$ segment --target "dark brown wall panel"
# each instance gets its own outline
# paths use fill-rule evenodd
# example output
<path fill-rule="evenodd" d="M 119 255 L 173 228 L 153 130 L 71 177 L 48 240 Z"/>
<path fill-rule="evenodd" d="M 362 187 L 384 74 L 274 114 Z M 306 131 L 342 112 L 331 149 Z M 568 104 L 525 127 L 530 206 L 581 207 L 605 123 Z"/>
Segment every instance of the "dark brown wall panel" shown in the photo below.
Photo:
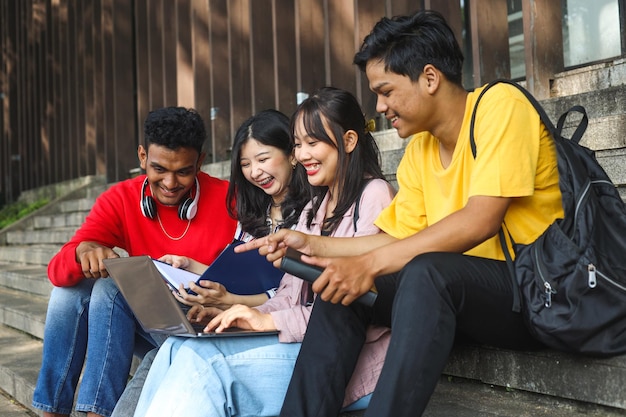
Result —
<path fill-rule="evenodd" d="M 510 78 L 510 59 L 509 54 L 507 8 L 506 3 L 499 0 L 473 0 L 469 5 L 472 24 L 472 45 L 474 69 L 474 85 L 479 86 L 499 78 Z"/>
<path fill-rule="evenodd" d="M 296 108 L 296 96 L 298 89 L 298 81 L 297 66 L 295 60 L 296 54 L 295 17 L 295 0 L 275 0 L 274 3 L 275 28 L 276 28 L 274 35 L 276 47 L 276 66 L 277 109 L 290 116 Z"/>
<path fill-rule="evenodd" d="M 52 118 L 52 101 L 54 92 L 53 77 L 52 43 L 54 38 L 54 32 L 52 22 L 52 17 L 51 0 L 44 0 L 42 3 L 45 11 L 44 20 L 45 27 L 43 45 L 43 60 L 41 69 L 45 87 L 44 89 L 45 93 L 41 103 L 43 107 L 40 132 L 44 155 L 47 165 L 45 180 L 40 184 L 47 184 L 52 182 L 56 174 L 56 161 L 53 157 L 53 150 L 51 145 L 53 125 Z"/>
<path fill-rule="evenodd" d="M 229 159 L 228 151 L 230 147 L 231 135 L 231 120 L 230 83 L 231 79 L 230 68 L 230 54 L 228 40 L 228 13 L 227 0 L 209 0 L 209 10 L 211 53 L 210 59 L 212 70 L 213 89 L 212 106 L 214 110 L 212 122 L 213 139 L 210 160 L 216 161 Z"/>
<path fill-rule="evenodd" d="M 8 89 L 7 70 L 9 57 L 8 56 L 8 36 L 7 29 L 8 25 L 4 24 L 0 24 L 0 205 L 6 202 L 13 199 L 13 195 L 8 195 L 7 190 L 7 180 L 9 176 L 8 168 L 9 168 L 7 147 L 8 143 L 8 131 L 10 124 L 6 120 L 8 117 Z M 4 2 L 0 4 L 0 22 L 5 23 L 8 19 L 7 4 Z"/>
<path fill-rule="evenodd" d="M 143 142 L 143 123 L 150 109 L 151 104 L 150 99 L 150 64 L 149 27 L 148 0 L 135 0 L 135 48 L 136 52 L 135 57 L 136 101 L 137 127 L 137 136 Z"/>
<path fill-rule="evenodd" d="M 357 17 L 356 36 L 357 40 L 354 52 L 350 58 L 350 63 L 352 63 L 354 58 L 354 54 L 358 51 L 364 39 L 371 31 L 374 26 L 385 14 L 385 3 L 378 0 L 357 0 Z M 364 112 L 368 118 L 374 118 L 378 126 L 382 126 L 384 118 L 375 110 L 376 104 L 376 97 L 369 88 L 367 77 L 357 68 L 355 94 L 360 101 Z"/>
<path fill-rule="evenodd" d="M 564 66 L 563 53 L 563 42 L 561 18 L 561 7 L 559 3 L 547 0 L 527 0 L 523 5 L 523 17 L 525 38 L 524 43 L 527 87 L 531 89 L 537 98 L 541 99 L 548 98 L 550 94 L 551 81 L 553 74 L 563 71 Z"/>
<path fill-rule="evenodd" d="M 103 94 L 102 98 L 103 106 L 103 120 L 104 126 L 102 139 L 104 143 L 104 152 L 106 164 L 106 175 L 109 180 L 113 181 L 118 180 L 118 172 L 120 171 L 118 155 L 116 154 L 115 127 L 115 86 L 114 51 L 114 0 L 102 0 L 101 20 L 102 24 L 101 33 L 102 38 L 103 82 Z"/>
<path fill-rule="evenodd" d="M 276 89 L 278 81 L 276 77 L 275 66 L 275 61 L 273 19 L 273 0 L 251 0 L 250 5 L 250 37 L 252 58 L 252 62 L 250 67 L 253 87 L 252 105 L 250 113 L 255 113 L 261 110 L 269 108 L 277 108 Z M 236 128 L 243 120 L 239 122 L 235 121 Z"/>
<path fill-rule="evenodd" d="M 131 4 L 126 0 L 115 0 L 113 4 L 113 11 L 112 52 L 115 57 L 113 69 L 114 73 L 114 80 L 112 97 L 113 101 L 112 106 L 114 125 L 112 132 L 112 142 L 116 144 L 114 153 L 117 161 L 117 169 L 112 180 L 119 181 L 129 177 L 129 168 L 138 167 L 137 153 L 138 139 L 135 134 L 136 130 L 134 108 L 134 85 L 133 72 L 128 70 L 128 63 L 134 61 L 133 57 L 132 38 L 133 38 Z M 175 86 L 175 79 L 170 82 Z"/>
<path fill-rule="evenodd" d="M 70 153 L 71 177 L 85 176 L 84 163 L 84 146 L 78 133 L 77 124 L 77 118 L 79 110 L 77 99 L 79 91 L 77 66 L 78 62 L 77 51 L 77 19 L 76 15 L 78 6 L 77 0 L 69 0 L 67 10 L 67 32 L 65 56 L 66 62 L 67 102 L 66 110 L 67 112 L 67 134 L 70 141 Z"/>
<path fill-rule="evenodd" d="M 326 36 L 328 52 L 327 81 L 330 85 L 348 90 L 354 92 L 356 89 L 356 72 L 358 71 L 352 63 L 354 54 L 356 49 L 355 30 L 356 25 L 355 8 L 354 0 L 345 0 L 338 2 L 328 2 L 328 32 Z"/>
<path fill-rule="evenodd" d="M 150 96 L 149 109 L 151 110 L 165 106 L 164 97 L 164 91 L 163 44 L 163 0 L 151 0 L 147 2 L 148 8 L 148 40 L 149 68 L 148 73 L 150 84 Z"/>
<path fill-rule="evenodd" d="M 99 174 L 108 175 L 106 134 L 107 130 L 106 109 L 107 104 L 106 99 L 105 64 L 106 66 L 104 49 L 105 45 L 103 9 L 102 2 L 94 2 L 94 17 L 93 21 L 94 53 L 94 111 L 96 123 L 95 129 L 96 143 L 96 172 Z"/>
<path fill-rule="evenodd" d="M 82 127 L 84 138 L 84 157 L 86 170 L 91 174 L 98 174 L 97 170 L 96 161 L 97 152 L 96 145 L 97 140 L 96 131 L 96 127 L 99 122 L 96 117 L 95 110 L 95 79 L 94 75 L 95 67 L 93 26 L 94 28 L 94 7 L 93 2 L 85 2 L 83 6 L 82 21 L 83 53 L 81 63 L 82 70 L 84 74 L 82 86 L 83 112 L 83 123 Z"/>
<path fill-rule="evenodd" d="M 255 0 L 228 0 L 229 13 L 228 17 L 230 24 L 229 28 L 231 65 L 230 81 L 231 87 L 231 108 L 232 116 L 230 122 L 230 129 L 227 149 L 230 149 L 235 130 L 242 121 L 249 117 L 252 112 L 252 80 L 251 57 L 251 28 L 250 1 L 257 1 Z"/>
<path fill-rule="evenodd" d="M 177 105 L 177 51 L 178 38 L 176 28 L 176 0 L 164 0 L 162 4 L 162 38 L 163 60 L 163 106 L 173 106 Z"/>
<path fill-rule="evenodd" d="M 186 107 L 195 107 L 194 86 L 193 55 L 193 34 L 191 18 L 191 7 L 190 0 L 178 0 L 176 11 L 176 36 L 177 40 L 176 49 L 176 77 L 173 81 L 175 82 L 177 95 L 174 105 Z M 203 117 L 208 117 L 208 114 L 202 114 Z"/>
<path fill-rule="evenodd" d="M 214 162 L 214 125 L 211 119 L 211 113 L 213 90 L 213 72 L 211 62 L 211 52 L 213 48 L 211 44 L 209 20 L 209 9 L 207 0 L 192 0 L 191 7 L 191 25 L 190 29 L 193 41 L 191 50 L 192 56 L 194 99 L 194 106 L 203 118 L 205 122 L 208 137 L 205 146 L 207 154 L 206 162 Z"/>
<path fill-rule="evenodd" d="M 301 72 L 299 75 L 300 79 L 299 91 L 309 94 L 311 94 L 321 87 L 327 85 L 325 70 L 325 66 L 326 60 L 324 46 L 324 39 L 326 22 L 324 15 L 324 6 L 322 1 L 308 0 L 296 1 L 296 22 L 298 30 L 296 35 L 299 42 L 297 46 L 300 52 L 300 60 L 299 65 Z"/>
<path fill-rule="evenodd" d="M 26 142 L 28 139 L 28 131 L 26 117 L 26 107 L 28 100 L 27 82 L 28 66 L 28 60 L 26 54 L 26 47 L 27 41 L 25 40 L 26 20 L 26 13 L 24 9 L 25 2 L 18 2 L 18 19 L 19 25 L 16 29 L 16 60 L 17 92 L 21 98 L 17 103 L 16 110 L 17 116 L 18 130 L 22 133 L 18 136 L 14 137 L 15 143 L 15 152 L 13 156 L 16 168 L 15 172 L 18 173 L 18 187 L 23 188 L 28 187 L 30 182 L 30 177 L 27 165 Z"/>
<path fill-rule="evenodd" d="M 61 20 L 61 6 L 58 2 L 51 5 L 53 34 L 51 55 L 52 93 L 50 113 L 51 119 L 51 141 L 52 157 L 56 164 L 55 174 L 52 181 L 57 182 L 65 180 L 70 177 L 67 170 L 68 162 L 64 147 L 68 147 L 68 143 L 62 141 L 63 134 L 62 109 L 63 97 L 62 72 L 61 47 L 62 39 L 61 34 L 63 27 Z"/>
<path fill-rule="evenodd" d="M 462 12 L 459 0 L 19 0 L 0 0 L 0 136 L 0 203 L 17 197 L 22 190 L 92 174 L 106 175 L 108 182 L 126 178 L 130 169 L 137 167 L 136 148 L 142 137 L 143 122 L 149 111 L 169 104 L 196 108 L 207 123 L 207 162 L 227 161 L 235 128 L 253 113 L 272 106 L 291 116 L 299 92 L 310 94 L 328 83 L 354 92 L 368 117 L 377 117 L 380 129 L 387 127 L 375 111 L 376 97 L 369 89 L 366 77 L 352 65 L 354 53 L 380 17 L 411 13 L 424 8 L 441 11 L 459 38 L 468 19 L 472 42 L 470 56 L 476 85 L 509 74 L 507 4 L 500 0 L 471 0 Z M 528 87 L 541 97 L 549 93 L 550 78 L 562 68 L 561 49 L 560 7 L 550 0 L 522 0 Z"/>

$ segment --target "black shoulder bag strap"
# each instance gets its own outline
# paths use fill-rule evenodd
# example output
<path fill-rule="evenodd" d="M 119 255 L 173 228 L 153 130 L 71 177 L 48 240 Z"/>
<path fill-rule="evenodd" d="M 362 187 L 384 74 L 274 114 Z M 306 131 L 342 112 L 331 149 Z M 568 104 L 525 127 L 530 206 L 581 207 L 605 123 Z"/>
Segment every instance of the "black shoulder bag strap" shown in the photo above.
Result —
<path fill-rule="evenodd" d="M 476 158 L 476 144 L 474 138 L 474 129 L 477 106 L 481 98 L 489 88 L 499 83 L 503 83 L 511 85 L 515 87 L 524 94 L 527 99 L 533 106 L 539 115 L 541 120 L 548 130 L 557 146 L 557 137 L 562 138 L 561 134 L 568 114 L 575 112 L 581 114 L 582 118 L 570 139 L 578 144 L 588 124 L 588 117 L 585 110 L 582 106 L 573 106 L 559 118 L 556 128 L 541 105 L 532 94 L 518 84 L 510 80 L 504 79 L 498 79 L 488 84 L 481 92 L 477 100 L 472 114 L 470 126 L 470 144 L 474 158 Z M 514 290 L 513 311 L 520 312 L 520 298 L 519 289 L 516 278 L 514 264 L 506 243 L 504 230 L 507 226 L 503 223 L 499 231 L 499 238 L 510 273 L 514 283 Z M 515 244 L 514 240 L 507 228 L 507 233 L 513 247 Z"/>
<path fill-rule="evenodd" d="M 472 114 L 470 124 L 470 141 L 471 151 L 475 160 L 477 153 L 474 132 L 475 121 L 478 104 L 483 96 L 490 88 L 499 83 L 504 83 L 512 85 L 521 90 L 537 110 L 542 120 L 550 132 L 554 134 L 555 128 L 545 112 L 532 96 L 524 89 L 516 83 L 509 80 L 501 79 L 490 83 L 482 90 L 477 99 Z M 521 302 L 519 289 L 512 257 L 508 249 L 506 241 L 506 237 L 504 231 L 505 225 L 504 222 L 497 234 L 499 238 L 502 250 L 504 254 L 513 284 L 513 312 L 521 312 Z M 515 244 L 512 236 L 508 233 L 512 245 Z"/>

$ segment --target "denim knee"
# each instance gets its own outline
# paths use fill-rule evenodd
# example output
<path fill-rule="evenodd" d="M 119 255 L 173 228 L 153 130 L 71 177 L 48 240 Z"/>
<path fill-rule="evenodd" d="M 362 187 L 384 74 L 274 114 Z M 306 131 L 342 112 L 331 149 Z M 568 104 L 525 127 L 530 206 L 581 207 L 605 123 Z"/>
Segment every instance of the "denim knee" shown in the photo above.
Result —
<path fill-rule="evenodd" d="M 55 287 L 50 296 L 44 331 L 44 344 L 42 358 L 42 364 L 33 397 L 33 406 L 48 412 L 69 413 L 72 408 L 75 391 L 85 358 L 88 334 L 87 329 L 87 318 L 91 292 L 94 280 L 83 280 L 78 285 L 71 287 Z"/>

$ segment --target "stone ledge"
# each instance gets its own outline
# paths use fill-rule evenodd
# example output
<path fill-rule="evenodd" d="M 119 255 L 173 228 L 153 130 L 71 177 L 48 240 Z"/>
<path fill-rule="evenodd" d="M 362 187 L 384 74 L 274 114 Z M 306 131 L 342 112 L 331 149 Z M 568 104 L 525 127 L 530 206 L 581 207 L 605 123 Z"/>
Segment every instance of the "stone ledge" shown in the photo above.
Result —
<path fill-rule="evenodd" d="M 593 358 L 553 351 L 519 352 L 481 346 L 465 345 L 455 347 L 444 372 L 448 375 L 477 380 L 489 384 L 597 404 L 613 407 L 626 410 L 626 397 L 622 388 L 626 385 L 626 355 L 607 359 Z"/>

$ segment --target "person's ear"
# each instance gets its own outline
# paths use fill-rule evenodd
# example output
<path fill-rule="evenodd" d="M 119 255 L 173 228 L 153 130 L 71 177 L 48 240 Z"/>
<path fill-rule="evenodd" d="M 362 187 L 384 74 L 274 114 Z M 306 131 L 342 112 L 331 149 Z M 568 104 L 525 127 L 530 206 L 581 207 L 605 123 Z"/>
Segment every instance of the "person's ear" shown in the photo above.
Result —
<path fill-rule="evenodd" d="M 298 162 L 295 156 L 295 154 L 296 153 L 292 152 L 289 157 L 289 162 L 291 165 L 294 170 Z"/>
<path fill-rule="evenodd" d="M 197 168 L 196 173 L 200 172 L 202 167 L 202 165 L 206 156 L 206 153 L 204 152 L 200 152 L 197 164 Z"/>
<path fill-rule="evenodd" d="M 344 147 L 346 153 L 351 153 L 355 148 L 357 144 L 358 140 L 358 134 L 353 130 L 349 130 L 344 133 L 343 137 Z"/>
<path fill-rule="evenodd" d="M 428 64 L 424 66 L 423 72 L 424 80 L 426 84 L 426 88 L 429 93 L 432 94 L 437 90 L 441 81 L 441 74 L 439 70 L 431 64 Z"/>
<path fill-rule="evenodd" d="M 139 145 L 138 148 L 138 157 L 140 164 L 140 168 L 145 171 L 146 170 L 147 158 L 147 150 L 143 145 Z"/>

